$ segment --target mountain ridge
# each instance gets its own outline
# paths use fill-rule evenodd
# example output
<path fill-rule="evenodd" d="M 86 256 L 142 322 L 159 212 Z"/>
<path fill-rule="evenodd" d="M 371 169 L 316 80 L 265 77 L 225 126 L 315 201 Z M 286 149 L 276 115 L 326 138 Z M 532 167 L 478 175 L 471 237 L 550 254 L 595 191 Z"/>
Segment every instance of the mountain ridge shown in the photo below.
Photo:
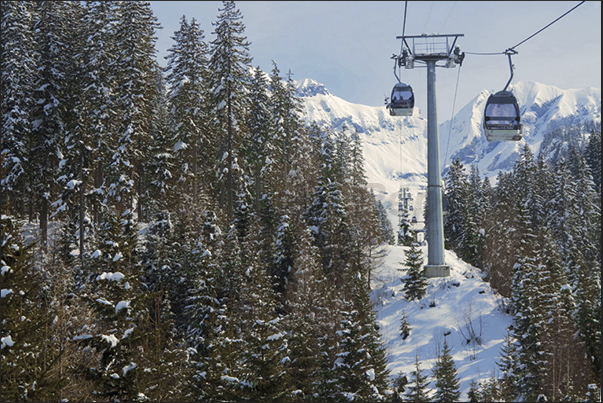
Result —
<path fill-rule="evenodd" d="M 451 120 L 446 120 L 438 125 L 439 133 L 440 165 L 444 176 L 452 160 L 458 157 L 465 166 L 476 164 L 482 176 L 487 176 L 495 185 L 497 174 L 512 170 L 525 144 L 529 145 L 533 152 L 537 154 L 546 134 L 562 126 L 601 124 L 601 89 L 593 87 L 564 90 L 554 86 L 533 82 L 519 82 L 509 87 L 518 100 L 522 117 L 523 140 L 515 142 L 487 142 L 482 127 L 483 112 L 487 98 L 494 91 L 484 90 L 458 111 Z M 420 192 L 426 188 L 427 162 L 427 120 L 418 108 L 414 108 L 413 117 L 391 117 L 384 106 L 369 106 L 351 103 L 330 93 L 324 85 L 312 79 L 295 81 L 297 91 L 302 101 L 303 116 L 306 121 L 340 131 L 345 124 L 350 131 L 357 130 L 363 142 L 366 174 L 369 185 L 381 199 L 386 208 L 396 206 L 396 194 L 401 185 Z M 588 141 L 588 132 L 581 141 Z"/>

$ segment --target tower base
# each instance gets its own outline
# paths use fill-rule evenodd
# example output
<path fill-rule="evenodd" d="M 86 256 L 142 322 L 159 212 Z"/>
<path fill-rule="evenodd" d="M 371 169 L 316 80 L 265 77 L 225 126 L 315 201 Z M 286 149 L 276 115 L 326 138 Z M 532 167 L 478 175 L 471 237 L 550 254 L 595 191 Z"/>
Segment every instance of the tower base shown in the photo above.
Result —
<path fill-rule="evenodd" d="M 450 266 L 444 265 L 425 265 L 424 268 L 425 277 L 430 278 L 446 277 L 450 276 Z"/>

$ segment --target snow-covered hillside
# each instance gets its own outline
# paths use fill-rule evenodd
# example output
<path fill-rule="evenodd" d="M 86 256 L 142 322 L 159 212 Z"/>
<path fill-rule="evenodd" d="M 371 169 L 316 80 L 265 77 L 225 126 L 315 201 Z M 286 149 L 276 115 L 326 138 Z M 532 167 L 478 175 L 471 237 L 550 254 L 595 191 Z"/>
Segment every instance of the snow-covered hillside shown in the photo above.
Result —
<path fill-rule="evenodd" d="M 445 338 L 453 356 L 460 380 L 461 400 L 465 399 L 471 381 L 485 380 L 497 374 L 497 362 L 507 329 L 511 322 L 511 316 L 505 312 L 505 301 L 482 280 L 479 270 L 458 259 L 454 253 L 446 251 L 446 263 L 451 266 L 451 277 L 427 279 L 429 284 L 426 295 L 419 301 L 407 302 L 404 296 L 401 278 L 404 274 L 402 263 L 406 259 L 403 246 L 387 246 L 387 255 L 381 265 L 375 270 L 372 297 L 377 313 L 377 319 L 389 359 L 388 366 L 393 376 L 404 374 L 410 379 L 411 372 L 415 370 L 415 358 L 418 354 L 424 374 L 432 378 L 432 369 Z M 409 336 L 404 341 L 400 334 L 400 319 L 404 311 L 412 328 Z M 422 246 L 423 256 L 427 256 L 427 247 Z M 435 381 L 428 386 L 435 389 Z"/>

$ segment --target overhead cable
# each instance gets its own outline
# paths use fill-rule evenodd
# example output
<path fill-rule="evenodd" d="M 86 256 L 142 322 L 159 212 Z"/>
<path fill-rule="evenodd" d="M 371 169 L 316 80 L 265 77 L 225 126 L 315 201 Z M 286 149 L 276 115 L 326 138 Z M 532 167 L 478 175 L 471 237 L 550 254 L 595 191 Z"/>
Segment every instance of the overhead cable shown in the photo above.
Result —
<path fill-rule="evenodd" d="M 479 55 L 495 55 L 506 54 L 507 51 L 512 50 L 524 43 L 555 23 L 567 15 L 585 2 L 586 1 L 581 1 L 581 2 L 556 19 L 530 36 L 520 42 L 514 46 L 509 48 L 502 52 L 492 52 L 488 53 L 472 52 L 465 52 L 466 54 Z"/>

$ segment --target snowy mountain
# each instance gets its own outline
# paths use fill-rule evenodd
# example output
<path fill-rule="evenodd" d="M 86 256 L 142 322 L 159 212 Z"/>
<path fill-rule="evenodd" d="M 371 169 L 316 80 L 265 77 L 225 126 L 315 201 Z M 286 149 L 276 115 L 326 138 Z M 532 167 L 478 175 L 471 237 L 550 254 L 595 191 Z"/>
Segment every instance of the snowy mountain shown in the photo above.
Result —
<path fill-rule="evenodd" d="M 309 121 L 313 121 L 322 126 L 339 130 L 345 125 L 351 130 L 356 130 L 362 138 L 366 172 L 368 183 L 390 214 L 390 220 L 396 225 L 397 194 L 401 184 L 412 189 L 412 193 L 419 196 L 417 200 L 421 200 L 420 191 L 426 187 L 427 175 L 427 120 L 420 115 L 416 107 L 412 117 L 391 117 L 385 107 L 374 107 L 350 103 L 331 94 L 322 84 L 310 79 L 306 79 L 298 83 L 297 90 L 303 101 L 304 117 Z"/>
<path fill-rule="evenodd" d="M 443 122 L 439 127 L 440 139 L 440 152 L 442 157 L 449 156 L 447 161 L 442 160 L 442 168 L 449 164 L 457 156 L 466 166 L 476 163 L 481 173 L 489 177 L 493 183 L 499 171 L 507 172 L 512 169 L 523 146 L 527 143 L 536 155 L 546 134 L 559 127 L 594 122 L 601 123 L 601 88 L 572 89 L 567 90 L 532 82 L 520 82 L 510 88 L 519 103 L 523 129 L 523 140 L 518 142 L 488 142 L 483 134 L 482 123 L 485 104 L 492 91 L 483 91 L 455 115 L 452 121 Z M 445 148 L 449 140 L 450 150 Z"/>
<path fill-rule="evenodd" d="M 558 127 L 576 123 L 601 122 L 601 89 L 594 88 L 562 90 L 556 87 L 533 82 L 520 82 L 509 88 L 518 100 L 522 116 L 523 140 L 518 142 L 488 142 L 483 133 L 482 122 L 485 103 L 492 91 L 484 90 L 456 114 L 451 121 L 445 121 L 439 125 L 441 167 L 444 174 L 452 160 L 458 156 L 466 167 L 476 163 L 481 174 L 490 178 L 492 184 L 496 183 L 496 176 L 501 171 L 506 172 L 512 169 L 523 146 L 527 143 L 536 155 L 546 134 Z M 303 101 L 305 119 L 339 130 L 345 124 L 352 130 L 358 130 L 363 140 L 366 172 L 369 184 L 382 199 L 386 208 L 397 206 L 396 199 L 399 186 L 408 187 L 420 197 L 426 186 L 427 162 L 427 120 L 416 107 L 412 117 L 391 117 L 384 106 L 368 106 L 350 103 L 330 93 L 324 85 L 310 79 L 305 79 L 297 82 L 298 93 Z"/>

